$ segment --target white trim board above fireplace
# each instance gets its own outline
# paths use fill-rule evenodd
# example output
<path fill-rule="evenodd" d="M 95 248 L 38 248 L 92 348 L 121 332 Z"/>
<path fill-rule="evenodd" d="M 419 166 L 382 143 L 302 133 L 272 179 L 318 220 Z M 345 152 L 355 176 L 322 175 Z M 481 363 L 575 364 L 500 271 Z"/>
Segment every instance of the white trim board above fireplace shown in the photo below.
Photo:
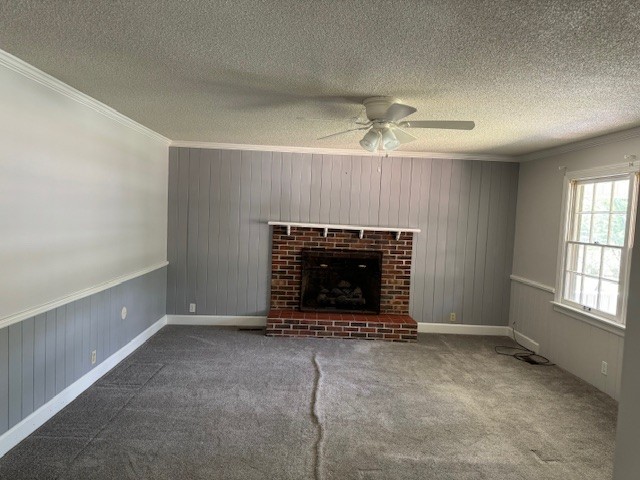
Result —
<path fill-rule="evenodd" d="M 398 240 L 401 234 L 405 232 L 410 233 L 420 233 L 422 229 L 405 227 L 392 227 L 370 226 L 347 225 L 335 224 L 305 223 L 280 221 L 268 221 L 268 225 L 273 226 L 285 226 L 287 229 L 287 235 L 290 235 L 291 227 L 322 229 L 324 232 L 323 236 L 326 237 L 329 230 L 345 230 L 360 231 L 360 238 L 363 238 L 365 231 L 392 232 L 396 234 L 396 240 Z"/>

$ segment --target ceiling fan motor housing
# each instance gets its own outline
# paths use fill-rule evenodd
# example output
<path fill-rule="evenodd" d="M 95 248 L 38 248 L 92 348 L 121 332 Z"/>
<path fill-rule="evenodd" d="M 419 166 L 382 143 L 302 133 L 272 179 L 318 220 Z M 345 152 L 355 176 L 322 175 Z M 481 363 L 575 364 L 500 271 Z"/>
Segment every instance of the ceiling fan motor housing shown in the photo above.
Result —
<path fill-rule="evenodd" d="M 397 99 L 390 97 L 372 97 L 364 100 L 363 103 L 365 107 L 366 111 L 367 118 L 372 121 L 385 118 L 385 115 L 387 111 L 392 104 L 397 102 Z"/>

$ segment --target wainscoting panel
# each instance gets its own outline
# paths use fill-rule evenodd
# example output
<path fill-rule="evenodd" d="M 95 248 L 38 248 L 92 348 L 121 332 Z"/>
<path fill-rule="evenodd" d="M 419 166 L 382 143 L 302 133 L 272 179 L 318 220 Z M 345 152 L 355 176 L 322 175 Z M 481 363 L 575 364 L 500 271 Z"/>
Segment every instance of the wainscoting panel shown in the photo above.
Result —
<path fill-rule="evenodd" d="M 448 322 L 450 313 L 455 311 L 458 323 L 481 325 L 507 325 L 508 319 L 518 164 L 439 159 L 392 158 L 185 148 L 170 148 L 169 187 L 167 314 L 189 315 L 189 304 L 196 303 L 196 315 L 267 315 L 269 299 L 270 237 L 268 220 L 383 226 L 421 227 L 414 241 L 411 292 L 411 316 L 420 322 Z"/>
<path fill-rule="evenodd" d="M 511 301 L 510 324 L 517 331 L 532 339 L 540 345 L 540 353 L 561 367 L 588 382 L 616 399 L 619 398 L 624 337 L 604 330 L 556 311 L 552 307 L 553 293 L 513 280 L 511 290 Z M 604 376 L 601 372 L 601 361 L 608 363 L 608 374 Z"/>
<path fill-rule="evenodd" d="M 167 274 L 165 268 L 160 268 L 112 288 L 62 306 L 50 311 L 0 329 L 0 436 L 103 361 L 165 315 Z M 91 365 L 91 353 L 95 349 L 97 354 L 96 364 Z M 126 320 L 121 320 L 121 310 L 124 305 L 127 309 Z"/>

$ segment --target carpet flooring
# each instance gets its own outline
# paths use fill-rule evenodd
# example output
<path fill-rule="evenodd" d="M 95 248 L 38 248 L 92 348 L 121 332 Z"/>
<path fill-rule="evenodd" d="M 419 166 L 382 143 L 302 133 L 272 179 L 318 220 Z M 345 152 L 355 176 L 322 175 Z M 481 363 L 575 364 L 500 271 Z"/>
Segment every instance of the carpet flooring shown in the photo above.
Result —
<path fill-rule="evenodd" d="M 305 479 L 368 480 L 415 479 L 602 480 L 611 478 L 617 405 L 611 398 L 557 367 L 534 366 L 494 353 L 494 346 L 510 342 L 506 338 L 420 334 L 418 344 L 266 337 L 260 331 L 240 331 L 230 328 L 167 326 L 58 414 L 0 460 L 0 479 Z"/>

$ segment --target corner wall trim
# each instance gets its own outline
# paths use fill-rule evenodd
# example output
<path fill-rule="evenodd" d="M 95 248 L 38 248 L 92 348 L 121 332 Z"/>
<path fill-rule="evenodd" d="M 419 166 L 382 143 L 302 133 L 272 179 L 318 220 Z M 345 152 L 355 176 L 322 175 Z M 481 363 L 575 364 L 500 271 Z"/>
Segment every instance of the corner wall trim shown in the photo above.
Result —
<path fill-rule="evenodd" d="M 167 315 L 167 324 L 172 325 L 212 326 L 227 326 L 250 327 L 262 327 L 266 326 L 266 316 L 226 316 L 204 315 Z"/>
<path fill-rule="evenodd" d="M 135 121 L 103 103 L 76 89 L 7 52 L 0 50 L 0 64 L 38 83 L 83 105 L 124 126 L 155 140 L 161 141 L 166 145 L 170 144 L 171 140 Z"/>
<path fill-rule="evenodd" d="M 546 149 L 536 151 L 515 157 L 516 161 L 525 162 L 546 158 L 553 156 L 594 147 L 622 141 L 633 138 L 640 137 L 640 127 L 634 127 L 632 128 L 597 136 Z"/>
<path fill-rule="evenodd" d="M 555 295 L 556 290 L 555 288 L 539 282 L 529 279 L 515 275 L 510 275 L 510 280 L 535 288 Z"/>
<path fill-rule="evenodd" d="M 530 338 L 514 329 L 513 334 L 517 342 L 536 353 L 539 353 L 540 349 L 539 343 Z"/>
<path fill-rule="evenodd" d="M 48 302 L 0 319 L 0 329 L 34 316 L 54 309 L 72 302 L 114 287 L 128 281 L 169 265 L 167 260 L 162 262 L 142 269 L 116 278 L 100 284 L 73 293 Z"/>
<path fill-rule="evenodd" d="M 54 397 L 27 417 L 0 436 L 0 458 L 19 443 L 70 403 L 78 396 L 143 344 L 163 327 L 167 324 L 167 318 L 164 316 L 157 321 L 123 347 Z"/>
<path fill-rule="evenodd" d="M 425 333 L 448 334 L 473 335 L 507 336 L 511 336 L 512 327 L 504 326 L 470 325 L 460 324 L 429 323 L 418 323 L 418 333 Z"/>

